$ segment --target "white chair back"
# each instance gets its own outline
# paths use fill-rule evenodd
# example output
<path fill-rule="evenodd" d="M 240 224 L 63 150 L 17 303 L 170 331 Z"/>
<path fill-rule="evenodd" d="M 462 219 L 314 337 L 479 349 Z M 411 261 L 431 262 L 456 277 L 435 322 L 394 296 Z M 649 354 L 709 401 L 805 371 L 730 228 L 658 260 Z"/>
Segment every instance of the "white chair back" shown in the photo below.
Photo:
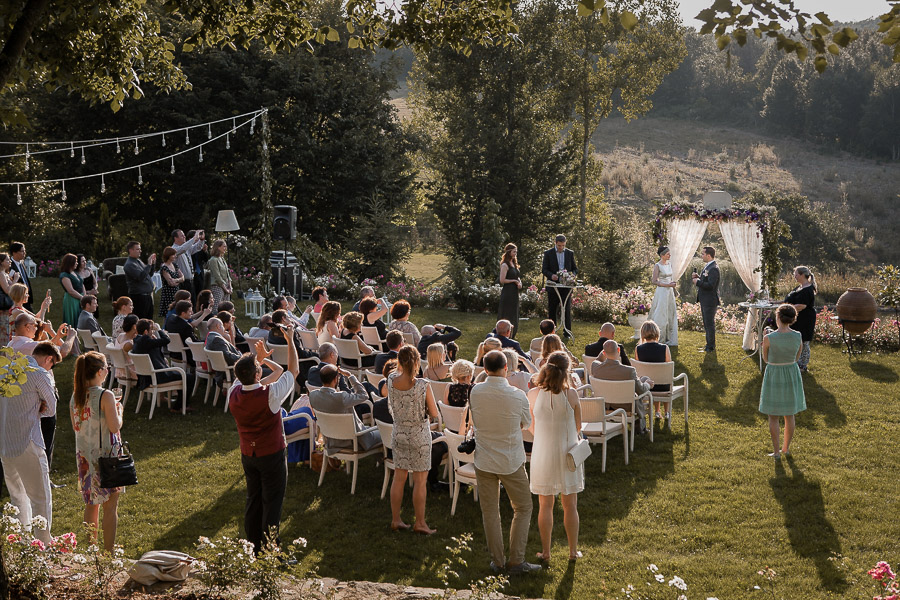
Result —
<path fill-rule="evenodd" d="M 447 382 L 437 381 L 426 379 L 427 382 L 431 388 L 435 401 L 439 402 L 443 401 L 446 397 L 449 386 L 452 382 Z"/>
<path fill-rule="evenodd" d="M 129 352 L 129 356 L 133 363 L 135 370 L 138 375 L 149 376 L 155 378 L 154 370 L 150 356 L 146 354 L 136 354 Z"/>
<path fill-rule="evenodd" d="M 380 434 L 384 448 L 387 450 L 392 450 L 392 440 L 393 424 L 387 423 L 376 419 L 376 425 Z"/>
<path fill-rule="evenodd" d="M 127 369 L 128 363 L 125 353 L 122 349 L 108 343 L 104 348 L 104 352 L 109 358 L 113 364 L 114 367 L 118 369 Z"/>
<path fill-rule="evenodd" d="M 355 440 L 356 436 L 354 414 L 346 413 L 335 414 L 316 411 L 317 427 L 325 437 L 337 440 Z"/>
<path fill-rule="evenodd" d="M 104 352 L 106 345 L 114 342 L 113 338 L 106 336 L 100 332 L 95 332 L 91 334 L 94 341 L 95 345 L 100 352 Z"/>
<path fill-rule="evenodd" d="M 437 405 L 444 427 L 458 433 L 462 431 L 465 423 L 465 419 L 468 409 L 467 407 L 457 407 L 448 405 L 438 400 Z"/>
<path fill-rule="evenodd" d="M 287 345 L 273 345 L 267 346 L 272 352 L 271 360 L 285 368 L 287 367 L 289 350 Z"/>
<path fill-rule="evenodd" d="M 197 333 L 201 340 L 205 340 L 207 336 L 208 332 L 208 321 L 203 321 L 198 322 L 195 328 Z"/>
<path fill-rule="evenodd" d="M 200 362 L 209 363 L 209 360 L 207 356 L 203 342 L 196 342 L 189 339 L 186 343 L 193 358 L 198 367 Z"/>
<path fill-rule="evenodd" d="M 223 352 L 219 351 L 205 350 L 205 353 L 209 360 L 209 363 L 212 369 L 218 372 L 225 373 L 228 380 L 231 381 L 231 375 L 233 372 L 233 367 L 228 365 Z"/>
<path fill-rule="evenodd" d="M 383 340 L 380 339 L 378 329 L 373 326 L 362 326 L 361 328 L 362 338 L 364 342 L 378 349 L 382 348 Z"/>
<path fill-rule="evenodd" d="M 416 346 L 414 336 L 412 333 L 402 332 L 404 340 L 404 343 L 409 345 Z"/>
<path fill-rule="evenodd" d="M 335 338 L 331 341 L 337 348 L 339 357 L 344 360 L 355 360 L 360 365 L 361 353 L 357 342 L 355 339 L 347 340 Z"/>
<path fill-rule="evenodd" d="M 299 330 L 299 334 L 303 345 L 306 350 L 317 351 L 319 347 L 319 343 L 316 335 L 314 331 Z"/>
<path fill-rule="evenodd" d="M 606 415 L 606 407 L 605 398 L 601 396 L 595 396 L 593 397 L 580 399 L 581 411 L 581 418 L 583 423 L 593 423 L 604 422 Z"/>
<path fill-rule="evenodd" d="M 585 354 L 582 357 L 582 362 L 584 366 L 584 371 L 586 375 L 590 374 L 591 365 L 599 357 L 592 357 Z"/>
<path fill-rule="evenodd" d="M 175 333 L 169 335 L 169 343 L 167 348 L 169 352 L 185 353 L 187 349 L 182 340 L 179 334 Z"/>
<path fill-rule="evenodd" d="M 604 380 L 590 376 L 590 384 L 595 396 L 603 396 L 607 404 L 629 404 L 634 402 L 635 398 L 635 384 L 633 380 L 618 381 Z"/>
<path fill-rule="evenodd" d="M 266 343 L 266 337 L 257 337 L 249 336 L 245 335 L 244 337 L 245 341 L 253 352 L 255 352 L 256 342 L 259 341 Z"/>
<path fill-rule="evenodd" d="M 90 330 L 80 329 L 76 329 L 79 338 L 85 351 L 96 350 L 98 349 L 95 341 Z"/>
<path fill-rule="evenodd" d="M 631 364 L 635 369 L 638 376 L 647 376 L 657 385 L 662 384 L 666 384 L 673 385 L 675 364 L 674 362 L 668 362 L 656 363 L 644 362 L 632 359 Z"/>
<path fill-rule="evenodd" d="M 380 381 L 384 378 L 382 374 L 371 372 L 373 371 L 366 370 L 364 373 L 367 381 L 377 388 Z"/>
<path fill-rule="evenodd" d="M 450 456 L 454 464 L 454 470 L 458 473 L 459 467 L 468 463 L 474 463 L 474 453 L 470 454 L 466 454 L 459 452 L 458 448 L 459 444 L 465 440 L 465 436 L 461 434 L 455 433 L 445 428 L 443 435 L 445 436 Z"/>

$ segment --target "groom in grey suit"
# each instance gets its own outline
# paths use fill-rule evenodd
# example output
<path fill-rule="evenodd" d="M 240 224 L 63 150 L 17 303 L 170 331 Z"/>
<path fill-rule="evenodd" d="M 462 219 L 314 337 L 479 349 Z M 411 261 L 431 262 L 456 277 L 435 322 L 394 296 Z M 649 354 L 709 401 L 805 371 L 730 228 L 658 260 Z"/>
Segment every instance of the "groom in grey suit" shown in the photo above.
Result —
<path fill-rule="evenodd" d="M 702 352 L 715 352 L 715 317 L 720 301 L 718 290 L 720 275 L 719 269 L 715 261 L 715 251 L 713 247 L 708 246 L 703 248 L 702 258 L 705 263 L 701 273 L 693 273 L 692 279 L 698 290 L 697 300 L 700 305 L 706 337 L 706 344 Z"/>

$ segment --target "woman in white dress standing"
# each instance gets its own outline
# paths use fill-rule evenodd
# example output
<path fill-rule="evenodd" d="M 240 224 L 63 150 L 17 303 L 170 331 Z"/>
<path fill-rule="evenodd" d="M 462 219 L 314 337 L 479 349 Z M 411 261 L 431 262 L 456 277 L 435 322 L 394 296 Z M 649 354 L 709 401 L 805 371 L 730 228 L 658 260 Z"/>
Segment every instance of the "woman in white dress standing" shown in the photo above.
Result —
<path fill-rule="evenodd" d="M 573 473 L 566 468 L 566 453 L 578 441 L 581 428 L 581 409 L 577 393 L 570 386 L 569 359 L 564 351 L 551 353 L 534 380 L 535 386 L 528 394 L 532 417 L 532 430 L 534 438 L 531 455 L 530 484 L 531 492 L 539 496 L 539 511 L 538 520 L 542 549 L 536 556 L 543 562 L 549 562 L 555 497 L 560 494 L 564 515 L 564 524 L 569 546 L 569 560 L 574 561 L 582 556 L 577 547 L 579 528 L 579 516 L 577 510 L 577 494 L 584 490 L 584 473 L 583 464 L 579 465 Z"/>
<path fill-rule="evenodd" d="M 678 284 L 674 280 L 672 267 L 669 262 L 671 255 L 668 247 L 662 245 L 658 250 L 660 260 L 653 267 L 651 282 L 657 286 L 648 318 L 658 325 L 660 332 L 659 342 L 672 346 L 678 346 L 677 304 L 676 306 L 675 288 Z"/>

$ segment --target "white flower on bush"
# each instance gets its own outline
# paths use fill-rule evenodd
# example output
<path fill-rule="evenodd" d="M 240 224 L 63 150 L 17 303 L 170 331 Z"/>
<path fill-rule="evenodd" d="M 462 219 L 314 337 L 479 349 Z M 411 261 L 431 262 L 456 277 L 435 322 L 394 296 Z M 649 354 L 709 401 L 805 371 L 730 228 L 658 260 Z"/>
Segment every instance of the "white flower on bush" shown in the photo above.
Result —
<path fill-rule="evenodd" d="M 662 574 L 658 573 L 655 576 L 656 581 L 660 583 L 664 583 L 665 582 L 665 578 Z"/>
<path fill-rule="evenodd" d="M 49 526 L 46 517 L 39 515 L 37 515 L 32 518 L 30 522 L 30 526 L 34 529 L 46 530 Z"/>
<path fill-rule="evenodd" d="M 682 591 L 686 591 L 687 585 L 683 579 L 677 576 L 673 576 L 673 577 L 668 583 L 669 586 L 673 586 Z"/>
<path fill-rule="evenodd" d="M 4 514 L 15 516 L 19 515 L 19 511 L 18 507 L 10 503 L 6 503 L 3 510 Z"/>
<path fill-rule="evenodd" d="M 304 537 L 299 537 L 292 542 L 293 545 L 296 546 L 304 548 L 307 547 L 307 541 Z"/>
<path fill-rule="evenodd" d="M 247 556 L 254 557 L 254 548 L 253 543 L 244 539 L 239 540 L 243 550 L 243 551 Z"/>
<path fill-rule="evenodd" d="M 82 554 L 73 554 L 70 556 L 70 560 L 75 563 L 80 564 L 86 564 L 87 562 L 87 558 Z"/>

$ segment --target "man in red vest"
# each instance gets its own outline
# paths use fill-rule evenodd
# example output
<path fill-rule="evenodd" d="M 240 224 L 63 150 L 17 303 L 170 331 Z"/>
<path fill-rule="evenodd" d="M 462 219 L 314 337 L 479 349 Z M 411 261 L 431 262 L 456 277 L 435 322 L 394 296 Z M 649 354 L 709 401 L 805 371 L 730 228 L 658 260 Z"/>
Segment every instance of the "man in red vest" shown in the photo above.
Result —
<path fill-rule="evenodd" d="M 236 422 L 240 440 L 241 458 L 247 484 L 247 497 L 245 509 L 245 532 L 248 540 L 253 543 L 255 553 L 259 554 L 266 535 L 273 533 L 277 536 L 287 479 L 287 465 L 286 446 L 280 406 L 292 390 L 299 370 L 292 326 L 285 331 L 288 344 L 288 371 L 270 359 L 272 352 L 267 351 L 262 341 L 256 342 L 255 353 L 245 353 L 234 366 L 235 375 L 240 382 L 231 389 L 229 408 Z M 263 379 L 262 365 L 271 369 L 272 373 Z"/>

